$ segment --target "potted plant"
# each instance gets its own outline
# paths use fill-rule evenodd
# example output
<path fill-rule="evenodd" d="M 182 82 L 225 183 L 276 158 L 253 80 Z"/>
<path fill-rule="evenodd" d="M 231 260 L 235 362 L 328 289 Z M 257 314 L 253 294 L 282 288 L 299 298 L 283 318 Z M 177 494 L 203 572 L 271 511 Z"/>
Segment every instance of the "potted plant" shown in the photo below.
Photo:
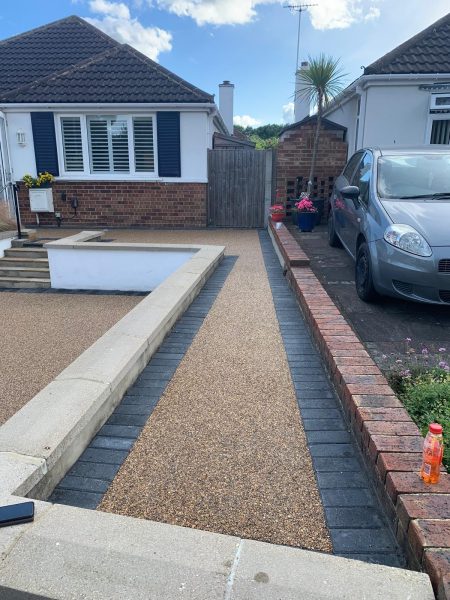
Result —
<path fill-rule="evenodd" d="M 54 180 L 53 175 L 47 172 L 43 172 L 38 174 L 36 178 L 28 174 L 23 177 L 23 181 L 25 185 L 29 190 L 30 208 L 33 212 L 53 212 L 53 201 L 52 188 L 51 186 Z"/>
<path fill-rule="evenodd" d="M 304 196 L 296 203 L 296 207 L 298 212 L 298 223 L 299 229 L 303 232 L 312 232 L 316 223 L 317 213 L 317 208 L 314 206 L 312 201 L 306 196 Z"/>
<path fill-rule="evenodd" d="M 282 222 L 285 216 L 285 207 L 281 204 L 276 204 L 269 207 L 269 211 L 272 221 L 277 222 Z"/>

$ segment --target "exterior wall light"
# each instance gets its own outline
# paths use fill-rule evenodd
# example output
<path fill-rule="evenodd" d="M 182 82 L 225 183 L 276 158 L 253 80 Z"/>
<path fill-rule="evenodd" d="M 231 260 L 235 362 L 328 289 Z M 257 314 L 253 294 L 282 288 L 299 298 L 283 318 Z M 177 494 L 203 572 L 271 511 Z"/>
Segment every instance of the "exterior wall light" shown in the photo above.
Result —
<path fill-rule="evenodd" d="M 19 129 L 18 131 L 17 129 L 16 135 L 17 143 L 21 146 L 25 146 L 27 142 L 26 141 L 26 135 L 24 131 Z"/>

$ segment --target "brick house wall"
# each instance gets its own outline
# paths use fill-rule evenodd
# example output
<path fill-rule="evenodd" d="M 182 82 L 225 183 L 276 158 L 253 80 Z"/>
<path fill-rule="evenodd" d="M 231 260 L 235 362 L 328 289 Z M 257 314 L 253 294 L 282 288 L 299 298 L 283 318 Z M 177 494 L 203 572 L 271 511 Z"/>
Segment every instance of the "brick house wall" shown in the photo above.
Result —
<path fill-rule="evenodd" d="M 206 227 L 207 213 L 207 184 L 199 183 L 126 182 L 100 181 L 91 182 L 85 181 L 56 181 L 53 185 L 53 199 L 55 212 L 61 212 L 62 226 L 111 227 L 128 227 L 137 226 L 159 228 L 199 228 Z M 22 224 L 26 226 L 36 227 L 36 213 L 30 212 L 28 191 L 22 182 L 19 186 L 19 202 Z M 54 213 L 38 213 L 40 226 L 53 226 L 57 225 Z M 78 202 L 77 215 L 70 204 L 73 198 L 77 198 Z M 63 200 L 64 191 L 67 199 Z"/>
<path fill-rule="evenodd" d="M 284 201 L 296 197 L 297 187 L 297 178 L 301 178 L 300 183 L 300 191 L 306 191 L 310 168 L 315 131 L 315 121 L 309 122 L 284 132 L 281 137 L 277 149 L 277 189 L 279 193 L 278 199 Z M 313 189 L 313 197 L 329 199 L 335 179 L 342 171 L 347 161 L 347 143 L 342 139 L 344 131 L 322 128 L 320 136 L 319 145 Z"/>

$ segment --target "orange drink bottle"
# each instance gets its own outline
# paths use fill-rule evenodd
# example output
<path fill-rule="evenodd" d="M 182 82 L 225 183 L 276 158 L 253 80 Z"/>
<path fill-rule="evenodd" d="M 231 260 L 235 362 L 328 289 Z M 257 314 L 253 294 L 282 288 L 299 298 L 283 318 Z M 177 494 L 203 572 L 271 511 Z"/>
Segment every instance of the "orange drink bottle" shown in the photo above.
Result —
<path fill-rule="evenodd" d="M 443 455 L 444 448 L 443 444 L 442 425 L 435 423 L 430 424 L 428 432 L 424 442 L 423 455 L 423 460 L 421 472 L 421 476 L 425 483 L 429 483 L 433 484 L 438 483 L 440 475 L 440 471 Z"/>

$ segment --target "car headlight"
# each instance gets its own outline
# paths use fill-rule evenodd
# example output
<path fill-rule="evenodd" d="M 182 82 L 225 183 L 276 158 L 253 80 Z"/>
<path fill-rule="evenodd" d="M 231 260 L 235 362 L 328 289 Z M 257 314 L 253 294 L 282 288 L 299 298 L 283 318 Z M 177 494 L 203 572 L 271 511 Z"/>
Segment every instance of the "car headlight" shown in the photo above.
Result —
<path fill-rule="evenodd" d="M 431 248 L 423 236 L 412 227 L 405 224 L 393 224 L 387 228 L 384 234 L 384 240 L 390 244 L 405 251 L 418 256 L 428 257 L 432 255 L 432 251 Z"/>

